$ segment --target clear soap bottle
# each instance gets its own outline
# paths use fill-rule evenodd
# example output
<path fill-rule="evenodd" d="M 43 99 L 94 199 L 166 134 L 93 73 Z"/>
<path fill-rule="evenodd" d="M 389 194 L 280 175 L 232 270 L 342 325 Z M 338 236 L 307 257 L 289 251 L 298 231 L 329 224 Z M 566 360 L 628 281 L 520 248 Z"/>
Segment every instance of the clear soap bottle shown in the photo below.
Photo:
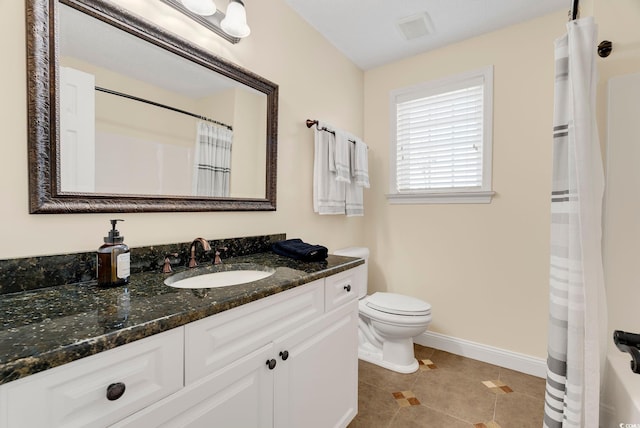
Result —
<path fill-rule="evenodd" d="M 111 219 L 112 229 L 108 232 L 108 236 L 104 237 L 104 244 L 97 250 L 97 278 L 98 286 L 104 287 L 108 287 L 128 284 L 130 276 L 130 248 L 124 243 L 124 239 L 116 228 L 117 221 L 125 221 L 120 219 Z"/>

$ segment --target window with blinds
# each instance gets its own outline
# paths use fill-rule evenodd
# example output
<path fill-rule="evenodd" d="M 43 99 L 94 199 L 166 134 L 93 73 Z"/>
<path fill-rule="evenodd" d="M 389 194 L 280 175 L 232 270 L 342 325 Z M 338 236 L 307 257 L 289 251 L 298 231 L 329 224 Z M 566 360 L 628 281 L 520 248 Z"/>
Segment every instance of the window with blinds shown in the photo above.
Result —
<path fill-rule="evenodd" d="M 475 198 L 479 202 L 490 202 L 491 187 L 492 67 L 482 70 L 410 88 L 395 91 L 392 95 L 391 118 L 394 130 L 394 149 L 392 153 L 392 176 L 391 199 L 411 199 L 422 203 L 430 195 L 435 195 L 439 202 L 457 202 L 445 196 L 449 193 L 461 203 Z"/>

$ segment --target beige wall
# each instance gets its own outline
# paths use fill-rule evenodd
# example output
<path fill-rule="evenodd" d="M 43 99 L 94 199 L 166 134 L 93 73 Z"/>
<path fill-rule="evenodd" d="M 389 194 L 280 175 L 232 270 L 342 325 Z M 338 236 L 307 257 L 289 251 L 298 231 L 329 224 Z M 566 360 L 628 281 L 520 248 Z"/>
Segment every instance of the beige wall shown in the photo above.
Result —
<path fill-rule="evenodd" d="M 12 65 L 3 69 L 0 84 L 0 128 L 2 132 L 2 155 L 0 159 L 0 258 L 8 258 L 96 250 L 109 227 L 108 219 L 117 217 L 127 220 L 119 228 L 130 246 L 137 246 L 186 241 L 201 235 L 209 239 L 286 232 L 289 237 L 300 237 L 308 242 L 322 243 L 333 249 L 363 242 L 364 222 L 362 218 L 318 217 L 312 210 L 313 135 L 304 125 L 305 118 L 322 118 L 357 134 L 362 134 L 363 73 L 324 40 L 280 0 L 253 2 L 248 11 L 253 35 L 237 45 L 231 45 L 204 28 L 190 21 L 160 2 L 142 2 L 135 0 L 119 0 L 118 3 L 192 40 L 205 48 L 279 84 L 279 92 L 278 208 L 276 212 L 252 213 L 175 213 L 119 214 L 28 215 L 27 130 L 26 110 L 24 1 L 0 1 L 0 50 L 3 54 L 3 63 Z"/>
<path fill-rule="evenodd" d="M 235 101 L 233 105 L 234 125 L 234 137 L 232 149 L 232 162 L 231 195 L 242 197 L 259 197 L 264 194 L 266 169 L 266 152 L 264 143 L 265 139 L 267 110 L 266 99 L 265 95 L 237 88 L 234 92 Z"/>
<path fill-rule="evenodd" d="M 553 111 L 553 40 L 565 32 L 567 11 L 554 14 L 369 71 L 365 73 L 365 139 L 371 147 L 372 190 L 366 202 L 367 211 L 373 214 L 366 219 L 367 244 L 372 250 L 371 289 L 400 292 L 425 299 L 433 305 L 434 317 L 432 331 L 545 359 L 548 307 L 549 199 L 552 149 L 550 135 Z M 497 194 L 491 205 L 390 205 L 383 194 L 388 190 L 389 92 L 394 89 L 486 66 L 494 64 L 494 121 L 493 186 Z M 604 155 L 606 150 L 606 87 L 611 77 L 640 71 L 640 4 L 635 0 L 582 0 L 581 17 L 594 15 L 599 26 L 599 40 L 613 40 L 615 52 L 607 59 L 598 59 L 600 78 L 598 94 L 598 119 Z M 631 270 L 606 272 L 610 330 L 617 324 L 640 326 L 632 314 L 637 312 L 624 297 L 640 285 Z M 627 241 L 612 243 L 620 254 L 637 254 L 637 245 Z M 632 179 L 632 171 L 618 173 L 623 178 Z M 617 254 L 607 254 L 605 246 L 605 258 L 618 260 Z"/>
<path fill-rule="evenodd" d="M 397 291 L 427 300 L 433 307 L 432 331 L 541 358 L 546 356 L 546 323 L 547 317 L 551 163 L 551 139 L 554 75 L 553 40 L 565 31 L 566 11 L 541 18 L 365 72 L 365 138 L 370 146 L 372 192 L 366 202 L 366 209 L 372 214 L 366 219 L 367 241 L 372 250 L 371 286 L 377 290 Z M 391 90 L 487 66 L 494 65 L 493 187 L 497 194 L 491 204 L 391 205 L 384 196 L 388 190 L 389 152 L 389 94 Z"/>
<path fill-rule="evenodd" d="M 194 123 L 195 119 L 168 111 L 101 92 L 95 92 L 96 100 L 96 132 L 102 132 L 123 133 L 127 135 L 171 145 L 193 146 L 196 134 Z M 72 57 L 63 57 L 60 61 L 62 66 L 69 67 L 93 75 L 97 86 L 124 93 L 131 94 L 188 111 L 196 111 L 195 107 L 196 103 L 194 99 L 124 75 Z"/>
<path fill-rule="evenodd" d="M 170 111 L 102 92 L 95 92 L 95 189 L 96 193 L 192 195 L 193 156 L 196 137 L 196 119 Z M 197 100 L 86 62 L 72 57 L 64 57 L 60 59 L 61 65 L 94 75 L 96 86 L 145 98 L 181 109 L 206 115 L 206 111 L 196 108 Z"/>

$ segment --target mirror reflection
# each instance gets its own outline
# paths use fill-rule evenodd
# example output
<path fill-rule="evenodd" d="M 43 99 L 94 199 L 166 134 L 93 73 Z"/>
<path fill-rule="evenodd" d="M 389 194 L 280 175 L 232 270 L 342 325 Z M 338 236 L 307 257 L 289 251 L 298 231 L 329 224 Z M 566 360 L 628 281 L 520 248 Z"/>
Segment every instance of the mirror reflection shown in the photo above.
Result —
<path fill-rule="evenodd" d="M 66 5 L 59 4 L 59 89 L 60 109 L 59 180 L 61 193 L 93 193 L 98 194 L 265 198 L 267 154 L 267 95 L 116 28 Z"/>

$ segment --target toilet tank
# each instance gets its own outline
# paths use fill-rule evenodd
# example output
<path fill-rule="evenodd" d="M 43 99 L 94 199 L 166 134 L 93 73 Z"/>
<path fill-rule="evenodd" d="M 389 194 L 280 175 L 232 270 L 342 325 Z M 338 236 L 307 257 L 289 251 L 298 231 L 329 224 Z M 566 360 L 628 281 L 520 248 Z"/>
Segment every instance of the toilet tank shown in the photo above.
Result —
<path fill-rule="evenodd" d="M 368 283 L 368 260 L 370 252 L 368 248 L 364 247 L 349 247 L 334 251 L 334 255 L 353 257 L 361 258 L 365 261 L 364 265 L 364 269 L 361 269 L 361 277 L 357 279 L 359 284 L 358 291 L 358 297 L 360 298 L 365 297 L 367 293 Z"/>

